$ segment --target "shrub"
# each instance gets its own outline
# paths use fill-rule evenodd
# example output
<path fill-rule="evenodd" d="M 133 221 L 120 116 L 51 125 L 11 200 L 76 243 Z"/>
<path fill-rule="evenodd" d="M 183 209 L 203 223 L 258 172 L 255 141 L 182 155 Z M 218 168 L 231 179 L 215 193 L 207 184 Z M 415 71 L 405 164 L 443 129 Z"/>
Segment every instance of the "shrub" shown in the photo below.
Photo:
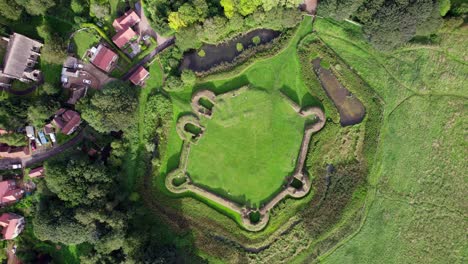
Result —
<path fill-rule="evenodd" d="M 197 53 L 199 57 L 205 57 L 206 56 L 206 52 L 202 49 L 199 49 L 201 50 Z"/>
<path fill-rule="evenodd" d="M 244 47 L 242 43 L 237 43 L 236 46 L 237 51 L 239 52 L 243 51 Z"/>
<path fill-rule="evenodd" d="M 256 45 L 260 44 L 261 40 L 259 36 L 256 36 L 252 38 L 252 42 Z"/>

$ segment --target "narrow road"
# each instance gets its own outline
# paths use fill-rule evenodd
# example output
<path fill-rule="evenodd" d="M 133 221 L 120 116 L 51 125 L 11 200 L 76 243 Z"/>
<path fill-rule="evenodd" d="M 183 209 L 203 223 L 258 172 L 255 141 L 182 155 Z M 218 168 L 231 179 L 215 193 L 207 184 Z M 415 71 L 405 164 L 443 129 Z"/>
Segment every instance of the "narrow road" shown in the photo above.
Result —
<path fill-rule="evenodd" d="M 19 164 L 21 163 L 23 167 L 28 167 L 36 163 L 38 163 L 57 155 L 63 152 L 67 149 L 74 146 L 81 141 L 84 137 L 84 128 L 74 138 L 61 145 L 52 148 L 45 152 L 25 158 L 21 159 L 22 158 L 6 158 L 0 159 L 0 170 L 5 170 L 10 169 L 12 164 Z"/>
<path fill-rule="evenodd" d="M 130 69 L 121 79 L 125 81 L 128 80 L 133 73 L 141 66 L 142 66 L 152 60 L 156 55 L 162 51 L 175 43 L 175 37 L 172 37 L 169 39 L 164 43 L 155 48 L 152 52 L 147 55 L 139 62 Z"/>
<path fill-rule="evenodd" d="M 84 129 L 81 129 L 78 134 L 74 138 L 59 146 L 53 148 L 43 153 L 38 154 L 22 160 L 23 166 L 23 167 L 27 167 L 39 162 L 41 162 L 52 157 L 62 153 L 63 152 L 67 149 L 75 145 L 81 141 L 84 137 Z"/>

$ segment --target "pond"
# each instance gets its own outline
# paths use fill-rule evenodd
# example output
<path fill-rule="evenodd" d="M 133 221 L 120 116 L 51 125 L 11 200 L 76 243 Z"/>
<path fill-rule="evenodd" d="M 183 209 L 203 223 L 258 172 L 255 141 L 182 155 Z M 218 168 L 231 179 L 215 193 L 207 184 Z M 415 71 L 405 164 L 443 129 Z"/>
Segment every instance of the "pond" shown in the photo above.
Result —
<path fill-rule="evenodd" d="M 347 126 L 356 124 L 360 123 L 363 119 L 366 112 L 364 107 L 361 101 L 350 92 L 347 88 L 342 85 L 331 70 L 327 69 L 330 66 L 323 62 L 320 58 L 315 58 L 312 62 L 314 70 L 318 77 L 328 97 L 331 99 L 338 110 L 340 117 L 340 124 L 343 126 Z M 326 68 L 324 67 L 329 66 Z"/>
<path fill-rule="evenodd" d="M 269 29 L 257 29 L 217 45 L 209 44 L 204 44 L 200 50 L 192 50 L 184 54 L 184 58 L 180 67 L 181 70 L 188 69 L 197 72 L 203 72 L 208 70 L 223 63 L 232 63 L 238 55 L 239 55 L 244 51 L 256 45 L 266 44 L 279 36 L 281 32 Z M 254 43 L 253 37 L 258 37 L 256 43 Z M 237 43 L 243 44 L 241 46 Z M 199 51 L 203 50 L 203 52 Z"/>

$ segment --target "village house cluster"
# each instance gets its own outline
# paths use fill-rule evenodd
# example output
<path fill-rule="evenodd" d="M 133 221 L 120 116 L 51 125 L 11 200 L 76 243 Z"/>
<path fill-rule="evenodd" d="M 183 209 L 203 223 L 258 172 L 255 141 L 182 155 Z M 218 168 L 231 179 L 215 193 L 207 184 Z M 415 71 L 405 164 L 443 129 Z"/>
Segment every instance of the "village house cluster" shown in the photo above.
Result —
<path fill-rule="evenodd" d="M 23 133 L 25 141 L 22 146 L 11 146 L 0 142 L 0 162 L 2 159 L 15 160 L 6 168 L 15 171 L 22 170 L 22 175 L 0 175 L 0 207 L 9 206 L 19 201 L 34 189 L 35 185 L 32 179 L 44 177 L 46 173 L 42 166 L 36 166 L 31 169 L 25 169 L 26 161 L 33 159 L 37 155 L 50 151 L 59 146 L 63 141 L 80 129 L 82 121 L 80 113 L 74 110 L 74 105 L 87 94 L 89 89 L 99 90 L 107 83 L 115 79 L 111 75 L 112 71 L 118 67 L 119 55 L 113 48 L 113 44 L 130 58 L 134 58 L 142 51 L 141 46 L 142 42 L 148 44 L 148 35 L 141 36 L 138 26 L 141 20 L 135 11 L 129 10 L 120 17 L 116 18 L 112 24 L 116 33 L 112 38 L 112 44 L 103 39 L 96 45 L 88 50 L 82 59 L 69 55 L 63 64 L 61 75 L 62 86 L 69 94 L 69 98 L 65 105 L 54 113 L 42 127 L 28 125 L 15 131 L 9 131 L 0 128 L 0 135 L 11 133 Z M 13 33 L 9 38 L 2 38 L 8 43 L 2 66 L 0 70 L 0 87 L 10 89 L 13 80 L 38 86 L 43 82 L 42 72 L 37 67 L 41 54 L 42 43 L 17 33 Z M 5 213 L 0 216 L 0 223 L 3 239 L 14 239 L 23 230 L 25 223 L 24 217 L 13 213 Z M 143 87 L 150 74 L 143 66 L 134 66 L 126 79 L 136 86 Z M 98 151 L 93 147 L 85 150 L 90 157 L 95 157 Z"/>

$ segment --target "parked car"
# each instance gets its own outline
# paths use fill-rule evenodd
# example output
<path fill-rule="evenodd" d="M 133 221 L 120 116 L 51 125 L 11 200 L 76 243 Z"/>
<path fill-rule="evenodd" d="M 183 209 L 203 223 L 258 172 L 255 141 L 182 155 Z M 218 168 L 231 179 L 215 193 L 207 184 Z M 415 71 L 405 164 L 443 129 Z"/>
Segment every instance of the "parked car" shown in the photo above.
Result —
<path fill-rule="evenodd" d="M 36 149 L 36 143 L 34 140 L 30 142 L 32 143 L 30 144 L 31 146 L 32 151 L 35 151 Z"/>
<path fill-rule="evenodd" d="M 91 84 L 91 80 L 85 79 L 83 79 L 83 83 L 90 85 Z"/>
<path fill-rule="evenodd" d="M 28 138 L 32 139 L 36 138 L 34 136 L 34 127 L 32 126 L 26 126 L 26 133 Z"/>
<path fill-rule="evenodd" d="M 56 138 L 54 133 L 50 133 L 52 134 L 49 134 L 49 136 L 52 142 L 55 143 L 56 142 Z"/>
<path fill-rule="evenodd" d="M 47 144 L 48 142 L 47 138 L 46 138 L 44 133 L 43 131 L 39 131 L 38 134 L 40 140 L 42 144 Z"/>
<path fill-rule="evenodd" d="M 11 167 L 13 169 L 21 169 L 22 168 L 22 164 L 18 163 L 16 164 L 12 164 Z"/>
<path fill-rule="evenodd" d="M 40 139 L 36 138 L 35 139 L 36 146 L 42 146 L 42 143 L 38 140 Z"/>

